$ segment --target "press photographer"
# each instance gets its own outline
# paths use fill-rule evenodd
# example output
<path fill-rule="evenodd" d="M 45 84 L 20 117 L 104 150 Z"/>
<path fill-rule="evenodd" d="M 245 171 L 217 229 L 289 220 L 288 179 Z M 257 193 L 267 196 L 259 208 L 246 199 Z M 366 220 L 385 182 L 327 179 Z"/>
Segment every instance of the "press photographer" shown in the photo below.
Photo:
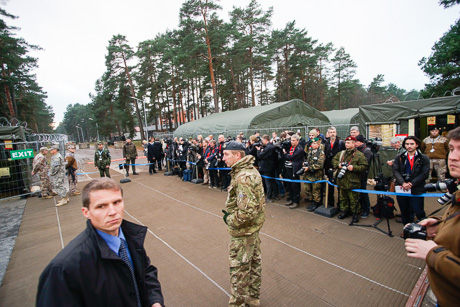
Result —
<path fill-rule="evenodd" d="M 300 180 L 299 175 L 296 174 L 302 167 L 304 159 L 304 150 L 299 144 L 299 136 L 294 133 L 291 137 L 291 145 L 288 151 L 283 148 L 285 160 L 285 171 L 288 179 L 295 180 Z M 291 209 L 295 209 L 299 206 L 300 196 L 300 188 L 301 184 L 298 182 L 288 182 L 288 186 L 289 194 L 288 201 L 285 205 Z"/>
<path fill-rule="evenodd" d="M 333 170 L 332 161 L 335 155 L 339 152 L 345 149 L 345 144 L 342 140 L 337 137 L 337 132 L 335 127 L 330 127 L 328 130 L 329 139 L 326 142 L 324 149 L 326 158 L 325 159 L 324 168 L 329 181 L 333 184 L 335 179 L 333 175 Z M 327 199 L 328 201 L 327 207 L 334 207 L 334 191 L 335 187 L 330 185 L 328 191 L 328 195 Z"/>
<path fill-rule="evenodd" d="M 260 166 L 259 170 L 260 174 L 266 176 L 261 179 L 265 182 L 264 186 L 266 189 L 265 194 L 268 202 L 273 202 L 274 199 L 278 198 L 278 188 L 275 178 L 275 167 L 277 156 L 276 158 L 275 146 L 271 143 L 268 135 L 263 135 L 261 139 L 261 144 L 257 144 L 260 146 L 256 146 L 257 150 L 257 155 L 260 161 Z"/>
<path fill-rule="evenodd" d="M 356 137 L 356 145 L 358 150 L 363 153 L 369 166 L 370 166 L 374 155 L 372 149 L 373 143 L 369 144 L 369 148 L 366 143 L 367 143 L 365 139 L 361 134 Z M 359 197 L 359 201 L 361 208 L 361 218 L 368 218 L 370 211 L 370 204 L 369 195 L 366 193 L 360 193 Z M 367 190 L 367 182 L 369 171 L 367 170 L 361 173 L 361 189 Z M 378 148 L 374 150 L 377 152 Z"/>
<path fill-rule="evenodd" d="M 362 173 L 368 169 L 368 164 L 364 155 L 358 150 L 355 147 L 356 137 L 350 136 L 345 139 L 345 146 L 346 150 L 344 150 L 339 153 L 333 158 L 332 163 L 334 169 L 339 170 L 337 177 L 337 183 L 339 187 L 340 199 L 340 209 L 341 211 L 338 216 L 339 219 L 343 219 L 349 216 L 350 212 L 352 215 L 352 223 L 357 223 L 359 220 L 359 216 L 361 209 L 358 201 L 359 193 L 351 190 L 360 188 L 360 180 Z"/>
<path fill-rule="evenodd" d="M 318 181 L 323 179 L 324 173 L 323 168 L 325 159 L 325 155 L 321 147 L 322 140 L 318 137 L 311 139 L 311 145 L 307 152 L 306 161 L 302 170 L 304 175 L 303 179 L 311 182 Z M 306 195 L 307 198 L 312 200 L 311 204 L 306 209 L 311 212 L 316 210 L 321 204 L 321 183 L 304 183 Z"/>
<path fill-rule="evenodd" d="M 426 228 L 427 241 L 419 239 L 408 238 L 405 242 L 405 247 L 409 257 L 423 259 L 427 262 L 429 283 L 433 292 L 438 300 L 438 306 L 458 306 L 460 299 L 460 197 L 460 193 L 457 188 L 453 195 L 452 203 L 447 209 L 442 218 L 432 217 L 425 219 L 418 223 Z M 448 165 L 451 176 L 460 180 L 460 127 L 448 132 L 449 148 Z"/>

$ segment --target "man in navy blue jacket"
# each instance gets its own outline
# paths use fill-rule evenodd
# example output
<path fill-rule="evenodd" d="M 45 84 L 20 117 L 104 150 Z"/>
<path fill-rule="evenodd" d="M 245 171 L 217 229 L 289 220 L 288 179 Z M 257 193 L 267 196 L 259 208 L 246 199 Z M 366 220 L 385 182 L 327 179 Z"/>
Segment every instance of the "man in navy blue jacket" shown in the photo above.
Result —
<path fill-rule="evenodd" d="M 36 304 L 38 306 L 92 306 L 96 307 L 105 306 L 145 306 L 160 307 L 164 306 L 164 302 L 160 283 L 157 277 L 157 269 L 151 264 L 143 245 L 147 228 L 124 220 L 124 205 L 121 187 L 114 180 L 107 178 L 98 178 L 86 185 L 82 192 L 83 214 L 87 219 L 87 228 L 66 246 L 48 265 L 40 276 Z"/>

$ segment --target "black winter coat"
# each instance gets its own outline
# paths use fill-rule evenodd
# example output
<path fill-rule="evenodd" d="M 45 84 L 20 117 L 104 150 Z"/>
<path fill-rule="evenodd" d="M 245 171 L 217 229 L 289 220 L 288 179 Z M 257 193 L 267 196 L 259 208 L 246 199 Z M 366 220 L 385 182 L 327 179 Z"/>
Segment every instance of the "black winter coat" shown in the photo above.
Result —
<path fill-rule="evenodd" d="M 325 160 L 324 167 L 326 174 L 328 170 L 333 168 L 332 164 L 332 160 L 335 155 L 339 152 L 346 149 L 345 147 L 345 143 L 341 140 L 338 138 L 336 138 L 333 145 L 333 147 L 331 150 L 331 143 L 330 139 L 327 140 L 325 146 L 324 145 L 325 156 Z"/>
<path fill-rule="evenodd" d="M 426 179 L 429 177 L 430 163 L 429 157 L 425 155 L 418 151 L 414 159 L 414 163 L 409 182 L 412 182 L 411 194 L 417 195 L 422 194 L 426 192 L 425 187 L 424 189 Z M 409 163 L 407 156 L 405 152 L 397 155 L 393 163 L 393 173 L 396 181 L 396 185 L 401 185 L 405 182 L 403 176 L 405 173 L 405 168 L 406 162 Z"/>
<path fill-rule="evenodd" d="M 40 276 L 37 295 L 36 306 L 92 306 L 96 307 L 107 306 L 137 306 L 137 300 L 129 268 L 98 234 L 88 219 L 86 229 L 68 244 L 48 265 Z M 147 228 L 124 220 L 121 226 L 125 236 L 132 259 L 141 300 L 143 306 L 150 306 L 155 303 L 159 303 L 164 307 L 164 302 L 160 284 L 157 278 L 157 269 L 151 264 L 143 246 Z"/>
<path fill-rule="evenodd" d="M 287 161 L 291 161 L 292 163 L 293 176 L 294 176 L 296 172 L 302 168 L 304 160 L 305 153 L 303 147 L 298 144 L 295 148 L 291 156 L 289 152 L 285 154 L 285 160 Z M 291 171 L 287 167 L 286 171 Z"/>
<path fill-rule="evenodd" d="M 276 158 L 275 153 L 275 147 L 272 143 L 268 143 L 266 146 L 257 151 L 257 158 L 258 156 L 260 162 L 258 163 L 260 164 L 259 171 L 264 172 L 273 172 L 275 169 Z"/>

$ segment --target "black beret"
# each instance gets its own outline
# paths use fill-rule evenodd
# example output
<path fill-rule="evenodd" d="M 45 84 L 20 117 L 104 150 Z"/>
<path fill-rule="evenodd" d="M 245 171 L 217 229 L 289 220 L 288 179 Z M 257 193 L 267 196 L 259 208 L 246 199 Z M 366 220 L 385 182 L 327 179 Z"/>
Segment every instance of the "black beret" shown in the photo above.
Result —
<path fill-rule="evenodd" d="M 226 143 L 223 145 L 223 150 L 231 150 L 244 151 L 245 149 L 243 144 L 235 141 L 231 141 Z"/>
<path fill-rule="evenodd" d="M 364 143 L 365 143 L 365 139 L 362 135 L 358 135 L 357 137 L 356 135 L 356 141 L 358 141 Z"/>

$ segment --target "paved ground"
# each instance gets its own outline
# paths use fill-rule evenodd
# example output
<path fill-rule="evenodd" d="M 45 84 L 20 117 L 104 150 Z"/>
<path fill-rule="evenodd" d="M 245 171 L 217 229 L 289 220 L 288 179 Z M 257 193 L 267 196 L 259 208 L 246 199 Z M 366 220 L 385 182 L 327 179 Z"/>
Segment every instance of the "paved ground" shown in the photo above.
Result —
<path fill-rule="evenodd" d="M 261 232 L 263 265 L 262 305 L 267 306 L 404 306 L 424 266 L 423 261 L 407 258 L 402 241 L 399 237 L 390 237 L 373 228 L 348 226 L 348 222 L 321 216 L 306 211 L 305 206 L 291 211 L 280 202 L 267 204 L 267 220 Z M 221 216 L 226 197 L 225 192 L 181 181 L 178 177 L 166 177 L 161 173 L 149 176 L 145 165 L 139 168 L 140 176 L 129 176 L 134 181 L 123 185 L 126 208 L 125 218 L 149 227 L 145 246 L 153 264 L 158 267 L 167 306 L 227 306 L 229 283 L 227 253 L 228 235 Z M 81 197 L 72 197 L 69 205 L 58 208 L 54 207 L 55 200 L 28 199 L 12 256 L 0 292 L 0 306 L 34 306 L 38 276 L 49 261 L 85 227 L 85 221 L 81 213 Z M 434 198 L 426 201 L 427 214 L 437 208 Z M 397 236 L 401 231 L 402 225 L 390 220 L 391 229 Z M 118 181 L 122 176 L 113 163 L 112 177 Z M 91 157 L 93 150 L 79 150 L 76 155 Z M 96 173 L 89 176 L 80 176 L 79 188 L 84 187 L 85 181 Z M 120 155 L 119 151 L 110 149 L 115 160 Z M 376 220 L 370 216 L 363 224 L 372 224 Z M 90 172 L 95 171 L 91 165 L 84 168 Z M 383 222 L 379 227 L 388 230 Z M 371 203 L 375 203 L 375 196 L 371 196 Z"/>

